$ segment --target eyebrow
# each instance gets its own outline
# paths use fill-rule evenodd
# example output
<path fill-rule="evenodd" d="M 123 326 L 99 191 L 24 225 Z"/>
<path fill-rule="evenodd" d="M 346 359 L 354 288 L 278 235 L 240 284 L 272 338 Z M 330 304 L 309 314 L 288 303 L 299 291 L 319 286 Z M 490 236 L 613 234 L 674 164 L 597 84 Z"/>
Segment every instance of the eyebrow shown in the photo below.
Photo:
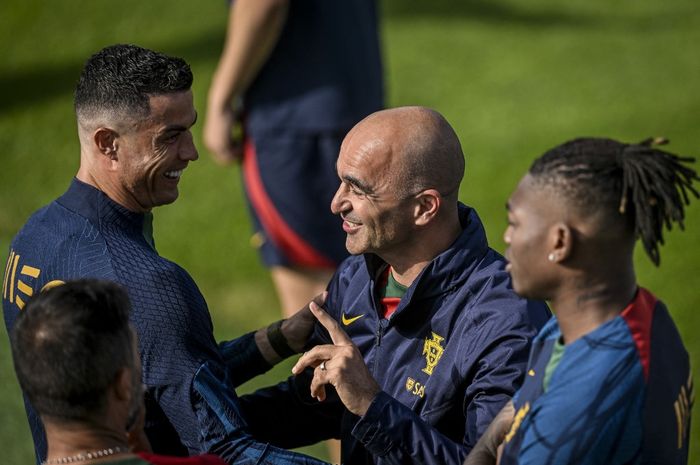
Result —
<path fill-rule="evenodd" d="M 175 131 L 179 132 L 186 131 L 190 128 L 195 125 L 198 119 L 198 114 L 195 110 L 195 114 L 194 119 L 190 125 L 189 126 L 175 125 L 170 125 L 165 127 L 162 132 L 165 133 Z"/>
<path fill-rule="evenodd" d="M 354 186 L 358 188 L 363 192 L 369 194 L 373 194 L 374 192 L 372 188 L 358 179 L 352 176 L 345 176 L 340 178 L 345 182 Z"/>

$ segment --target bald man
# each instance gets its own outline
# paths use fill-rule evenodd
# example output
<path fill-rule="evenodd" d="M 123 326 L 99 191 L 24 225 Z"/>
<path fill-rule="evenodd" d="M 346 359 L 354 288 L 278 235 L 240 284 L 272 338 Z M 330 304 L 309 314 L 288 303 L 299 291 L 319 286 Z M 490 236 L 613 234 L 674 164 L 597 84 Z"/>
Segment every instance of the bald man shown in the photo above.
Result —
<path fill-rule="evenodd" d="M 342 218 L 347 250 L 354 255 L 342 263 L 329 285 L 325 309 L 312 308 L 319 321 L 308 350 L 293 369 L 295 375 L 285 382 L 244 397 L 241 403 L 255 435 L 282 447 L 295 447 L 331 437 L 342 439 L 342 462 L 351 464 L 420 463 L 461 463 L 502 406 L 508 401 L 523 380 L 530 342 L 550 315 L 544 303 L 524 300 L 513 292 L 503 257 L 488 247 L 484 230 L 476 211 L 458 202 L 459 187 L 464 173 L 464 157 L 456 134 L 441 114 L 426 108 L 410 107 L 375 112 L 355 126 L 343 141 L 336 168 L 341 182 L 330 209 Z"/>

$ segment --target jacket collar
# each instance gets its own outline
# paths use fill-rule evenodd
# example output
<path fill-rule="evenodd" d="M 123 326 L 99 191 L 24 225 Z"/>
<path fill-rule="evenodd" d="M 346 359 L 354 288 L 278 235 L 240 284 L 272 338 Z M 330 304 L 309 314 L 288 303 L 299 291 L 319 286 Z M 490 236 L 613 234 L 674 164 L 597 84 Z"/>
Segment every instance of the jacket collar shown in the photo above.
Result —
<path fill-rule="evenodd" d="M 478 215 L 474 209 L 459 202 L 458 208 L 462 232 L 454 242 L 445 250 L 434 258 L 422 271 L 410 286 L 397 309 L 397 313 L 404 307 L 410 304 L 414 297 L 416 301 L 425 299 L 449 292 L 458 287 L 462 286 L 480 262 L 489 249 L 484 228 Z M 364 254 L 365 262 L 374 290 L 377 278 L 388 264 L 375 254 Z"/>
<path fill-rule="evenodd" d="M 67 191 L 57 199 L 57 203 L 65 208 L 86 218 L 101 229 L 109 225 L 128 231 L 142 233 L 151 229 L 152 214 L 137 213 L 129 210 L 110 199 L 105 193 L 90 185 L 74 178 Z M 152 245 L 152 237 L 143 237 Z"/>

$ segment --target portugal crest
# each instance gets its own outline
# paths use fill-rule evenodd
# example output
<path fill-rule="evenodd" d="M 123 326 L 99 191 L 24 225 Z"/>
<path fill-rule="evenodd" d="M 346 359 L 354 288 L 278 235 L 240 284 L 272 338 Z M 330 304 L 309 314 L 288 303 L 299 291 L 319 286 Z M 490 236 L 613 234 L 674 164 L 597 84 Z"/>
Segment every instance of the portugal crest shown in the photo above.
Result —
<path fill-rule="evenodd" d="M 440 345 L 444 338 L 431 331 L 432 337 L 431 339 L 426 338 L 424 344 L 422 353 L 426 359 L 426 367 L 421 370 L 428 375 L 432 375 L 433 370 L 437 365 L 443 354 L 444 348 Z"/>

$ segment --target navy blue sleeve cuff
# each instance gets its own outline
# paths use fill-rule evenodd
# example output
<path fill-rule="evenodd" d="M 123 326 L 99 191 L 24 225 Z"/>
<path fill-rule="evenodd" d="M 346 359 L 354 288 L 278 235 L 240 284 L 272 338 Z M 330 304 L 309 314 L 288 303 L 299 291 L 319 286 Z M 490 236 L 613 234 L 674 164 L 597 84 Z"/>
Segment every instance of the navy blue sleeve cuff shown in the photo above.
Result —
<path fill-rule="evenodd" d="M 380 391 L 370 405 L 365 415 L 358 420 L 351 433 L 358 441 L 362 443 L 369 452 L 376 456 L 383 456 L 394 446 L 393 442 L 388 434 L 391 429 L 391 425 L 386 421 L 388 416 L 390 416 L 388 411 L 391 403 L 396 401 L 384 391 Z"/>
<path fill-rule="evenodd" d="M 270 370 L 272 367 L 265 359 L 258 348 L 255 339 L 255 331 L 253 331 L 230 341 L 226 341 L 219 344 L 219 348 L 225 364 L 229 370 L 232 383 L 236 387 L 253 378 Z"/>

